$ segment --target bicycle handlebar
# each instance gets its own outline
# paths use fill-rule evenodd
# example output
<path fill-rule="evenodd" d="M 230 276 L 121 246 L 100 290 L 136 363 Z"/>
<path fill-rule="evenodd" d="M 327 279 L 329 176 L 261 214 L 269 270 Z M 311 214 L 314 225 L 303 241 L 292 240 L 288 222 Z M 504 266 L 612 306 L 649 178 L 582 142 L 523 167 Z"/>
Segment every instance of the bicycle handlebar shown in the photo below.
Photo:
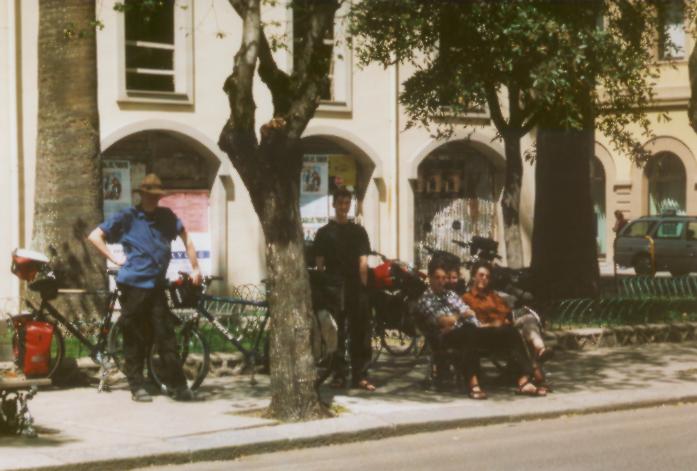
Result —
<path fill-rule="evenodd" d="M 458 240 L 453 239 L 451 242 L 461 247 L 462 248 L 469 248 L 471 244 L 470 242 L 466 242 Z"/>

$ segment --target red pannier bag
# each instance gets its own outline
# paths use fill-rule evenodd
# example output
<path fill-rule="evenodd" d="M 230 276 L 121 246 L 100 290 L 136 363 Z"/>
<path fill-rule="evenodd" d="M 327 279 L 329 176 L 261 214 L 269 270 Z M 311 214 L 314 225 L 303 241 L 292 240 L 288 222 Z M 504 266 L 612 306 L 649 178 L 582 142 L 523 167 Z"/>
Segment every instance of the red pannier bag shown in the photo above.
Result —
<path fill-rule="evenodd" d="M 33 320 L 27 316 L 19 316 L 13 320 L 17 334 L 14 346 L 14 353 L 18 366 L 28 378 L 35 377 L 44 377 L 49 373 L 51 362 L 51 345 L 55 326 L 50 323 L 41 321 Z"/>
<path fill-rule="evenodd" d="M 390 289 L 394 287 L 395 283 L 392 267 L 392 262 L 386 261 L 370 270 L 370 274 L 369 287 L 376 289 Z"/>

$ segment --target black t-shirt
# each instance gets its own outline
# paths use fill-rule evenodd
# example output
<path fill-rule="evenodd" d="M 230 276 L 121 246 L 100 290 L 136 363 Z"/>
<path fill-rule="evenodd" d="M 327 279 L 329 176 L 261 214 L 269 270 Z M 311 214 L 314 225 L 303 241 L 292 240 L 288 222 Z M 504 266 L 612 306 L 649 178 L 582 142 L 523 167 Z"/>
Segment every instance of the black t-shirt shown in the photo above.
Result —
<path fill-rule="evenodd" d="M 342 224 L 331 220 L 328 224 L 319 229 L 315 237 L 314 248 L 315 255 L 324 258 L 327 273 L 341 276 L 349 283 L 360 282 L 359 265 L 359 257 L 370 254 L 370 245 L 368 235 L 363 227 L 352 222 Z"/>

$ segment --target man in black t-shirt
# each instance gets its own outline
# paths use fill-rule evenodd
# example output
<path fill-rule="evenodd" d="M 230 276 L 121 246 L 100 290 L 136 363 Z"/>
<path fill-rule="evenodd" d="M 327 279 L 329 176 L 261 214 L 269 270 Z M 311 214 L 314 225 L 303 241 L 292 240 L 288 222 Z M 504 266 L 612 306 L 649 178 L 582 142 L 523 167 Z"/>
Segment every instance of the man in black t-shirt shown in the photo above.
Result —
<path fill-rule="evenodd" d="M 344 187 L 340 187 L 333 193 L 333 206 L 335 210 L 335 218 L 317 232 L 314 244 L 317 268 L 343 279 L 345 291 L 345 307 L 343 312 L 336 313 L 336 319 L 339 330 L 338 347 L 334 364 L 334 376 L 332 387 L 341 388 L 346 386 L 347 367 L 345 359 L 346 326 L 348 322 L 348 333 L 350 340 L 350 352 L 353 386 L 370 391 L 375 390 L 375 386 L 368 381 L 367 372 L 372 353 L 371 344 L 371 319 L 366 290 L 368 275 L 367 258 L 370 252 L 370 245 L 367 233 L 363 227 L 347 219 L 353 194 Z"/>

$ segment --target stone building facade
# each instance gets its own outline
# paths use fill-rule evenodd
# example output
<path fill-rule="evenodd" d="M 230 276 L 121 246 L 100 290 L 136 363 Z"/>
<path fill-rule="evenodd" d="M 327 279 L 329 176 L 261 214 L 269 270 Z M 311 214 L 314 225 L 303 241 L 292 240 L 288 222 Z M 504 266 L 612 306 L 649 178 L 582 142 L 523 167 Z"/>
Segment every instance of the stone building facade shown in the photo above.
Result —
<path fill-rule="evenodd" d="M 184 209 L 188 200 L 198 210 L 185 216 L 196 226 L 209 271 L 225 276 L 228 284 L 256 283 L 264 277 L 264 243 L 260 227 L 241 179 L 216 143 L 229 109 L 221 86 L 231 70 L 241 33 L 241 22 L 226 0 L 178 0 L 146 27 L 138 17 L 114 11 L 115 0 L 98 0 L 97 14 L 104 27 L 97 34 L 99 101 L 107 212 L 131 202 L 129 188 L 135 187 L 146 172 L 157 172 L 174 195 L 172 204 Z M 335 183 L 353 185 L 358 196 L 354 213 L 367 230 L 374 248 L 389 256 L 420 263 L 425 245 L 456 250 L 450 241 L 478 234 L 503 239 L 500 205 L 505 153 L 485 110 L 461 118 L 466 124 L 447 140 L 433 138 L 426 129 L 404 129 L 407 118 L 398 98 L 401 83 L 410 73 L 409 67 L 358 67 L 344 41 L 334 51 L 331 85 L 305 133 L 306 163 L 303 206 L 308 238 L 329 213 L 327 192 Z M 670 207 L 691 214 L 697 214 L 697 136 L 689 126 L 686 110 L 690 91 L 686 61 L 693 44 L 679 15 L 672 16 L 669 33 L 678 47 L 671 66 L 657 47 L 657 60 L 662 62 L 652 117 L 655 136 L 643 144 L 653 155 L 647 166 L 640 169 L 614 150 L 603 136 L 598 134 L 591 178 L 597 218 L 599 257 L 611 260 L 613 212 L 619 208 L 629 219 Z M 32 225 L 37 124 L 37 72 L 38 0 L 1 0 L 0 5 L 0 186 L 3 190 L 0 208 L 6 222 L 0 228 L 0 252 L 6 254 L 8 262 L 0 265 L 0 299 L 17 296 L 18 282 L 9 273 L 9 256 L 12 248 L 30 245 Z M 529 261 L 534 199 L 533 166 L 525 164 L 521 206 L 525 259 Z M 304 27 L 282 1 L 264 14 L 265 20 L 278 22 L 280 32 L 292 38 L 294 29 Z M 271 117 L 271 97 L 260 82 L 256 92 L 258 126 Z M 275 52 L 280 65 L 290 71 L 294 63 L 291 40 L 289 49 Z M 529 150 L 535 142 L 532 133 L 522 140 L 523 151 Z M 344 25 L 337 21 L 334 39 L 343 37 Z M 665 112 L 671 121 L 658 119 Z"/>

